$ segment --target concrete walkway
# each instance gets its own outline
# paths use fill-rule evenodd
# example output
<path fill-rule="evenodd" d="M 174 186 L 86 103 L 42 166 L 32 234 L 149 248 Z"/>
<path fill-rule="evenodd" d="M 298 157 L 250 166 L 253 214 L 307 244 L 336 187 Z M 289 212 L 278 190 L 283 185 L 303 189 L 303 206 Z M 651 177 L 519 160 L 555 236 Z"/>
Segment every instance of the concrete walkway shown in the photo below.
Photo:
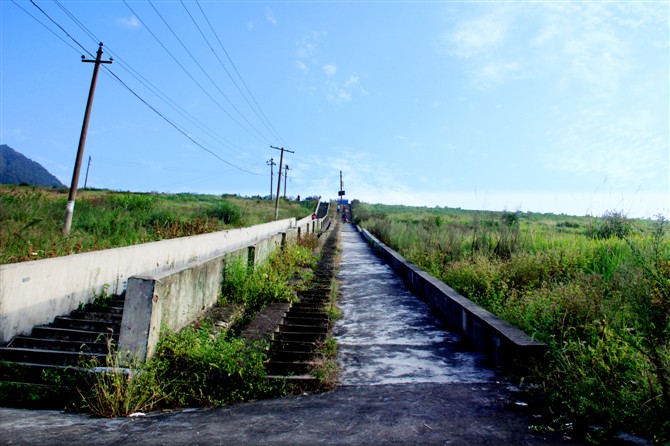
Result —
<path fill-rule="evenodd" d="M 365 445 L 369 444 L 428 445 L 513 445 L 577 444 L 560 433 L 538 434 L 528 427 L 542 422 L 532 407 L 520 403 L 518 392 L 491 370 L 482 365 L 482 357 L 461 347 L 456 336 L 443 330 L 424 305 L 405 290 L 389 270 L 375 258 L 370 249 L 348 223 L 343 230 L 343 263 L 340 274 L 344 316 L 335 329 L 340 343 L 341 385 L 331 392 L 252 402 L 213 409 L 197 409 L 150 415 L 143 418 L 110 420 L 53 411 L 31 411 L 0 408 L 0 444 L 87 445 L 147 444 L 154 445 L 239 445 L 256 444 L 279 445 Z"/>
<path fill-rule="evenodd" d="M 465 348 L 459 335 L 445 330 L 426 304 L 411 293 L 389 266 L 377 257 L 353 226 L 345 225 L 342 231 L 342 260 L 338 277 L 341 296 L 339 304 L 344 316 L 336 325 L 334 334 L 338 342 L 338 358 L 341 385 L 365 385 L 431 383 L 493 383 L 500 379 L 494 371 L 486 366 L 484 355 Z"/>

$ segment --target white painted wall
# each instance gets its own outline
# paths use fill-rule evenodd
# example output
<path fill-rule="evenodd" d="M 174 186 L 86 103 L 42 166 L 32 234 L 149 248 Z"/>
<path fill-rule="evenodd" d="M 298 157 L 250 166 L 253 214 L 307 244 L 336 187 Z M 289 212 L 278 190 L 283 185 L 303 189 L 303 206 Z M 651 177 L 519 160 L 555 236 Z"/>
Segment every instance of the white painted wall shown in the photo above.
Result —
<path fill-rule="evenodd" d="M 109 293 L 120 293 L 125 290 L 127 279 L 134 275 L 150 275 L 181 267 L 189 262 L 206 259 L 223 253 L 253 244 L 260 240 L 296 227 L 298 222 L 293 218 L 249 227 L 106 250 L 35 261 L 0 265 L 0 344 L 8 342 L 17 334 L 27 334 L 34 326 L 51 322 L 56 316 L 66 314 L 78 307 L 80 303 L 90 302 L 93 292 L 99 292 L 104 285 L 109 285 Z M 306 226 L 311 218 L 300 219 L 300 224 Z"/>

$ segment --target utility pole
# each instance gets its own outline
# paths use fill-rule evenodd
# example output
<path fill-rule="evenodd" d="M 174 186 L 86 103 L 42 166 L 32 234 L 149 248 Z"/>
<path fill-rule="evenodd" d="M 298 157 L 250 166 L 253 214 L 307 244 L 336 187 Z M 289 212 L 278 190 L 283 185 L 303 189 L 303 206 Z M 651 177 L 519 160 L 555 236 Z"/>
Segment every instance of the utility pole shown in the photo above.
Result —
<path fill-rule="evenodd" d="M 85 190 L 87 187 L 87 182 L 90 168 L 91 162 L 91 156 L 89 156 L 89 158 L 86 172 L 84 188 Z"/>
<path fill-rule="evenodd" d="M 340 171 L 340 187 L 338 193 L 339 199 L 338 201 L 340 205 L 343 205 L 343 197 L 345 194 L 343 183 L 342 175 L 342 171 Z"/>
<path fill-rule="evenodd" d="M 278 218 L 279 206 L 279 200 L 281 188 L 280 189 L 281 183 L 281 173 L 283 161 L 284 152 L 295 153 L 294 151 L 291 151 L 282 147 L 281 148 L 272 146 L 270 146 L 271 148 L 282 151 L 281 152 L 279 167 L 278 173 L 279 171 L 278 179 L 277 192 L 275 206 L 275 220 L 279 219 Z"/>
<path fill-rule="evenodd" d="M 76 196 L 81 164 L 86 140 L 87 132 L 95 89 L 96 85 L 99 68 L 101 63 L 112 63 L 112 58 L 108 61 L 102 61 L 101 59 L 103 52 L 102 50 L 103 44 L 100 42 L 96 60 L 89 60 L 82 56 L 82 62 L 91 62 L 95 63 L 84 118 L 78 148 L 69 194 L 66 210 L 63 233 L 66 237 L 69 234 L 71 226 Z"/>
<path fill-rule="evenodd" d="M 287 179 L 288 175 L 289 167 L 287 164 L 285 167 L 284 185 L 284 197 L 286 200 L 286 189 L 288 180 Z"/>
<path fill-rule="evenodd" d="M 268 165 L 270 165 L 271 169 L 271 173 L 270 192 L 270 200 L 274 199 L 273 198 L 273 166 L 276 165 L 272 157 L 270 160 L 265 163 Z"/>

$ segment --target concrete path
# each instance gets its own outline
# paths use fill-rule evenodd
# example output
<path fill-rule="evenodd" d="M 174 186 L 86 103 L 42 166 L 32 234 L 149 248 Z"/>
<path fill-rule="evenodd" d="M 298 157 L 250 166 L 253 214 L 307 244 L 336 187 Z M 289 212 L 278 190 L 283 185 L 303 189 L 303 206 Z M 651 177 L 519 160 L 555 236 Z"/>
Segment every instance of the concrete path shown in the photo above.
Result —
<path fill-rule="evenodd" d="M 423 445 L 514 445 L 577 444 L 560 433 L 538 434 L 528 427 L 543 422 L 532 407 L 520 403 L 518 392 L 493 371 L 482 366 L 482 356 L 459 347 L 458 338 L 443 330 L 424 305 L 405 290 L 384 265 L 378 261 L 350 225 L 343 225 L 343 263 L 340 274 L 344 317 L 337 326 L 336 333 L 340 342 L 341 386 L 330 392 L 245 403 L 214 409 L 185 410 L 171 413 L 152 414 L 143 418 L 110 420 L 53 411 L 31 411 L 0 408 L 0 444 L 91 445 L 147 444 L 152 445 L 245 445 L 249 444 L 286 445 L 366 445 L 370 444 Z"/>
<path fill-rule="evenodd" d="M 424 383 L 491 383 L 500 379 L 494 371 L 486 366 L 484 355 L 464 348 L 459 335 L 446 331 L 427 305 L 408 290 L 402 281 L 387 264 L 377 257 L 353 226 L 345 225 L 342 231 L 342 260 L 338 277 L 341 297 L 339 303 L 344 316 L 336 324 L 334 335 L 338 341 L 338 362 L 340 370 L 340 384 L 345 385 L 370 385 Z"/>

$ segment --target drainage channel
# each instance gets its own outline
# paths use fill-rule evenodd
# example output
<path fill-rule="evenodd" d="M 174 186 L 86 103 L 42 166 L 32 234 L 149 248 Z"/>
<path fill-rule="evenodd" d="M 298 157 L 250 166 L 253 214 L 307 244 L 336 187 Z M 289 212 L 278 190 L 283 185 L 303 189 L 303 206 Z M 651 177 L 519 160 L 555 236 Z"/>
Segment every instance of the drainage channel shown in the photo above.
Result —
<path fill-rule="evenodd" d="M 448 331 L 432 313 L 428 305 L 410 292 L 389 266 L 379 258 L 351 224 L 344 224 L 341 235 L 342 257 L 338 275 L 340 295 L 338 303 L 344 316 L 335 324 L 334 335 L 338 342 L 339 381 L 341 385 L 371 385 L 425 383 L 487 383 L 499 380 L 496 371 L 486 366 L 485 356 L 481 353 L 470 350 L 462 341 L 458 334 Z"/>

